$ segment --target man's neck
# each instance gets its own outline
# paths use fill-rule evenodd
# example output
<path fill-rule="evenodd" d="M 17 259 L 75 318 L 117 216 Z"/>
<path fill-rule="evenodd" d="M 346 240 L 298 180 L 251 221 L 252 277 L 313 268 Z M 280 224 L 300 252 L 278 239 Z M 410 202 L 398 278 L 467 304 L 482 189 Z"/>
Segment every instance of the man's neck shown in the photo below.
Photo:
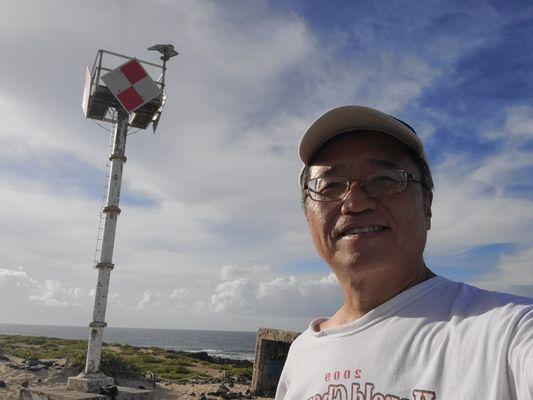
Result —
<path fill-rule="evenodd" d="M 320 326 L 321 330 L 334 328 L 356 320 L 360 318 L 371 310 L 386 302 L 400 293 L 422 282 L 435 276 L 436 275 L 423 264 L 410 274 L 399 277 L 392 276 L 387 279 L 374 279 L 366 278 L 342 279 L 341 284 L 344 294 L 345 302 L 341 307 L 332 317 L 325 321 Z"/>

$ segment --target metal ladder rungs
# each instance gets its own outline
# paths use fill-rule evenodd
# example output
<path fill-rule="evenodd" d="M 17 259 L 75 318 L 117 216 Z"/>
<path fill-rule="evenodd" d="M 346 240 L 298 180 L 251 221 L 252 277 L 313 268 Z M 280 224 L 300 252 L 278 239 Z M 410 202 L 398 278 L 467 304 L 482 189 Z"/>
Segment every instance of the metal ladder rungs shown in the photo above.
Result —
<path fill-rule="evenodd" d="M 94 257 L 93 269 L 98 262 L 97 256 L 101 253 L 101 247 L 98 245 L 103 241 L 102 234 L 104 229 L 103 225 L 103 221 L 105 217 L 105 213 L 100 212 L 99 219 L 99 223 L 97 231 L 97 236 Z M 104 195 L 103 193 L 102 198 L 101 211 L 105 206 L 107 198 L 107 191 L 109 187 L 109 179 L 111 175 L 111 164 L 108 160 L 105 165 L 106 167 L 105 179 L 104 188 Z M 112 154 L 113 148 L 113 135 L 111 135 L 108 147 L 109 154 Z"/>

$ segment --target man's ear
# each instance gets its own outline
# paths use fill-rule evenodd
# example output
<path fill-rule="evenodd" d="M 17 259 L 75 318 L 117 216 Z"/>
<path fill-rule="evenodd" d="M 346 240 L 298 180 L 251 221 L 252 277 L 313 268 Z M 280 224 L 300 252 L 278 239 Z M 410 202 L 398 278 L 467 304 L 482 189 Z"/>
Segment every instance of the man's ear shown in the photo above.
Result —
<path fill-rule="evenodd" d="M 431 229 L 431 223 L 432 211 L 431 209 L 433 197 L 433 192 L 431 191 L 426 191 L 424 200 L 424 209 L 426 225 L 426 229 L 429 230 Z"/>

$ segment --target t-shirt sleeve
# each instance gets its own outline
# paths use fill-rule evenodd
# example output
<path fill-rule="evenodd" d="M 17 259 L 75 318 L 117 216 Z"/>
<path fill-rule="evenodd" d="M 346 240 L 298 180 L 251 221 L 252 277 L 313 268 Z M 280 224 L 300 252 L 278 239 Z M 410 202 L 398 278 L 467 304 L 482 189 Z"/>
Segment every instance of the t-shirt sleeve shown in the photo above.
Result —
<path fill-rule="evenodd" d="M 283 400 L 285 397 L 288 389 L 288 385 L 286 369 L 287 364 L 285 364 L 281 375 L 278 384 L 275 396 L 275 400 Z"/>
<path fill-rule="evenodd" d="M 514 380 L 517 398 L 521 400 L 533 400 L 533 308 L 523 316 L 518 323 L 516 329 L 510 344 L 509 353 L 509 364 Z"/>
<path fill-rule="evenodd" d="M 286 396 L 289 389 L 290 382 L 292 373 L 292 367 L 291 369 L 292 362 L 294 355 L 293 353 L 294 349 L 294 342 L 290 349 L 285 362 L 282 371 L 278 384 L 276 392 L 275 399 L 273 400 L 283 400 L 287 398 Z"/>

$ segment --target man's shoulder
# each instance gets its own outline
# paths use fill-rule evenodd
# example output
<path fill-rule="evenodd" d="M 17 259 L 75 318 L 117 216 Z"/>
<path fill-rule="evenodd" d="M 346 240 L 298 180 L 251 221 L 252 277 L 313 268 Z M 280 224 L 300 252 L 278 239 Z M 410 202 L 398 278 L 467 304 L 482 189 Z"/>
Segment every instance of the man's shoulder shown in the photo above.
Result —
<path fill-rule="evenodd" d="M 464 314 L 475 314 L 479 315 L 488 313 L 490 314 L 511 316 L 524 314 L 533 310 L 533 299 L 508 293 L 485 289 L 463 282 L 456 282 L 445 278 L 439 277 L 442 283 L 433 289 L 437 292 L 436 301 L 442 300 L 447 297 L 450 303 L 450 307 Z"/>
<path fill-rule="evenodd" d="M 460 297 L 465 297 L 477 301 L 485 301 L 497 304 L 533 305 L 533 298 L 517 295 L 510 293 L 487 289 L 480 287 L 475 284 L 455 281 L 442 277 L 439 277 L 443 286 L 449 289 L 454 288 Z"/>
<path fill-rule="evenodd" d="M 309 344 L 317 335 L 313 327 L 325 318 L 318 318 L 313 320 L 310 324 L 307 329 L 303 330 L 294 340 L 291 344 L 290 348 L 290 352 L 297 351 L 299 349 L 306 348 Z"/>

